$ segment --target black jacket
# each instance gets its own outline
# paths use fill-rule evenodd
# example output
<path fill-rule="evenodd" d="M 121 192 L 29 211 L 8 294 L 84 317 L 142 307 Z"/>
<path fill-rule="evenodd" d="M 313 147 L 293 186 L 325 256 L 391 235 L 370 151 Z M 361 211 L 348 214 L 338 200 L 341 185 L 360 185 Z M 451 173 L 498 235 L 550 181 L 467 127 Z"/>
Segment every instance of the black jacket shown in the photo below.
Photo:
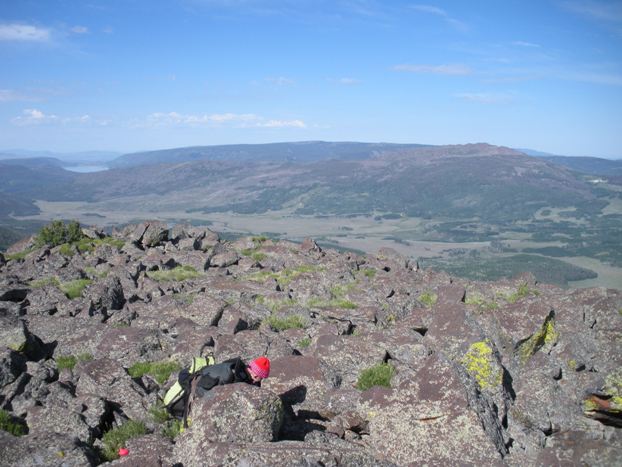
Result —
<path fill-rule="evenodd" d="M 198 380 L 196 390 L 196 396 L 200 397 L 205 395 L 207 391 L 218 385 L 222 385 L 239 382 L 243 382 L 259 386 L 259 382 L 254 383 L 246 371 L 246 364 L 239 357 L 224 361 L 221 363 L 205 367 L 199 371 Z M 185 391 L 189 391 L 189 388 L 192 376 L 186 368 L 179 373 L 178 380 Z"/>

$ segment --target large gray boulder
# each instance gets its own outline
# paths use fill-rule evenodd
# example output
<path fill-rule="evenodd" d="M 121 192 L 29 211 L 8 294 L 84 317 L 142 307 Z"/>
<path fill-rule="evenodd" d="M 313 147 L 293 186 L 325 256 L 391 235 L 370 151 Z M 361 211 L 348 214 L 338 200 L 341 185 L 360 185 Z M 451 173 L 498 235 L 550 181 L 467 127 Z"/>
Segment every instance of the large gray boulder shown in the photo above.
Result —
<path fill-rule="evenodd" d="M 237 383 L 229 385 L 216 387 L 209 392 L 206 397 L 194 399 L 190 416 L 192 426 L 177 438 L 174 453 L 175 459 L 186 465 L 201 465 L 206 460 L 203 448 L 207 443 L 250 443 L 259 442 L 268 443 L 276 440 L 283 420 L 283 405 L 278 396 L 270 391 L 243 383 Z"/>

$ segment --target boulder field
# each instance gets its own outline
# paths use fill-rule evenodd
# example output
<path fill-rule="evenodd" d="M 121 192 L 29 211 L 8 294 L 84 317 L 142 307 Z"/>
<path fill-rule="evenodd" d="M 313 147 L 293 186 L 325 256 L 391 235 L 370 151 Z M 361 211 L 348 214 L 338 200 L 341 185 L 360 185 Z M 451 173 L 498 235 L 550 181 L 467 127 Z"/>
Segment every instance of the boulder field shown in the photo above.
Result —
<path fill-rule="evenodd" d="M 107 236 L 96 229 L 83 229 L 89 238 L 77 244 L 38 248 L 26 240 L 0 258 L 0 465 L 78 466 L 102 464 L 135 466 L 298 465 L 312 466 L 473 465 L 622 465 L 622 291 L 600 288 L 569 290 L 537 283 L 530 274 L 497 282 L 474 282 L 419 268 L 416 262 L 385 248 L 370 256 L 321 248 L 310 238 L 300 244 L 254 236 L 227 242 L 205 227 L 178 225 L 171 229 L 155 220 L 126 227 Z M 207 398 L 195 400 L 187 430 L 167 418 L 160 401 L 182 367 L 198 356 L 213 355 L 217 363 L 238 355 L 247 361 L 263 354 L 272 360 L 271 374 L 259 388 L 241 383 L 216 387 Z M 113 437 L 132 425 L 141 428 L 114 444 Z M 115 460 L 120 445 L 130 453 Z"/>

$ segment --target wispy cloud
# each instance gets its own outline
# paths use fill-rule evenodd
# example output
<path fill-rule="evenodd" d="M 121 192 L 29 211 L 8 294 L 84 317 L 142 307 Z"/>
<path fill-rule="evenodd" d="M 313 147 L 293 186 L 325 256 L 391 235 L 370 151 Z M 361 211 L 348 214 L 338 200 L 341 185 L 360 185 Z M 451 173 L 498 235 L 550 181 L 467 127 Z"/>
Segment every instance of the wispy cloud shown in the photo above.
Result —
<path fill-rule="evenodd" d="M 515 96 L 511 94 L 503 93 L 497 93 L 482 92 L 478 93 L 459 93 L 455 94 L 455 97 L 468 101 L 477 103 L 488 104 L 506 104 L 511 102 L 515 100 Z"/>
<path fill-rule="evenodd" d="M 19 101 L 27 101 L 36 100 L 31 97 L 26 96 L 14 90 L 8 89 L 0 89 L 0 102 Z"/>
<path fill-rule="evenodd" d="M 88 28 L 84 26 L 78 26 L 78 25 L 71 28 L 71 32 L 75 33 L 76 34 L 85 34 L 89 32 Z"/>
<path fill-rule="evenodd" d="M 525 41 L 513 41 L 511 44 L 515 46 L 521 47 L 534 48 L 539 48 L 542 47 L 538 44 L 533 43 Z"/>
<path fill-rule="evenodd" d="M 464 31 L 468 30 L 467 24 L 457 19 L 450 16 L 445 10 L 438 7 L 432 5 L 422 4 L 411 5 L 412 9 L 419 12 L 436 16 L 441 18 L 448 24 L 460 31 Z"/>
<path fill-rule="evenodd" d="M 299 119 L 291 120 L 268 119 L 264 117 L 251 113 L 247 114 L 227 113 L 215 114 L 183 114 L 176 112 L 158 112 L 148 115 L 143 121 L 137 122 L 133 122 L 132 126 L 139 127 L 155 127 L 178 126 L 198 127 L 205 126 L 209 127 L 230 126 L 241 128 L 306 128 L 305 122 Z"/>
<path fill-rule="evenodd" d="M 26 24 L 14 23 L 9 23 L 5 24 L 0 24 L 0 41 L 43 42 L 47 42 L 50 38 L 50 30 L 48 29 Z"/>
<path fill-rule="evenodd" d="M 428 65 L 421 64 L 400 64 L 393 67 L 393 71 L 414 73 L 431 74 L 454 75 L 468 75 L 472 73 L 472 70 L 467 66 L 459 64 Z"/>
<path fill-rule="evenodd" d="M 297 120 L 269 120 L 265 122 L 258 122 L 255 126 L 259 127 L 268 128 L 306 128 L 306 124 L 301 120 L 295 119 Z"/>
<path fill-rule="evenodd" d="M 269 77 L 265 79 L 268 82 L 275 85 L 280 86 L 286 86 L 294 84 L 294 80 L 281 76 L 277 77 Z"/>
<path fill-rule="evenodd" d="M 350 86 L 356 85 L 361 83 L 361 81 L 357 79 L 349 77 L 343 77 L 338 79 L 335 81 L 341 85 Z"/>
<path fill-rule="evenodd" d="M 36 109 L 25 109 L 20 116 L 14 117 L 11 121 L 14 125 L 21 126 L 46 125 L 76 125 L 93 124 L 102 126 L 107 125 L 111 122 L 102 120 L 96 120 L 86 114 L 78 116 L 66 117 L 61 117 L 55 114 L 47 114 L 40 110 Z"/>
<path fill-rule="evenodd" d="M 59 116 L 52 114 L 47 114 L 37 109 L 24 109 L 21 116 L 16 117 L 11 120 L 15 125 L 21 126 L 36 125 L 50 123 L 55 123 L 60 121 Z"/>

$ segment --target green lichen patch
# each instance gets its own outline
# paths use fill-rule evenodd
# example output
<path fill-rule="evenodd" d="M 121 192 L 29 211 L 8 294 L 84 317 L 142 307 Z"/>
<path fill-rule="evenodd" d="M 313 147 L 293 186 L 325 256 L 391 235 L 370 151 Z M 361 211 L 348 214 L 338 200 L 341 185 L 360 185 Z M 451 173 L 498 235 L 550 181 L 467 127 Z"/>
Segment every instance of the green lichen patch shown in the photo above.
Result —
<path fill-rule="evenodd" d="M 555 321 L 553 312 L 551 312 L 544 322 L 540 329 L 527 339 L 519 343 L 517 350 L 519 356 L 522 363 L 526 363 L 536 352 L 544 348 L 549 349 L 559 340 L 559 335 L 555 328 Z"/>
<path fill-rule="evenodd" d="M 502 371 L 495 358 L 492 348 L 488 340 L 472 343 L 467 352 L 461 360 L 462 364 L 470 375 L 475 379 L 482 390 L 494 388 L 500 385 L 502 381 Z"/>

